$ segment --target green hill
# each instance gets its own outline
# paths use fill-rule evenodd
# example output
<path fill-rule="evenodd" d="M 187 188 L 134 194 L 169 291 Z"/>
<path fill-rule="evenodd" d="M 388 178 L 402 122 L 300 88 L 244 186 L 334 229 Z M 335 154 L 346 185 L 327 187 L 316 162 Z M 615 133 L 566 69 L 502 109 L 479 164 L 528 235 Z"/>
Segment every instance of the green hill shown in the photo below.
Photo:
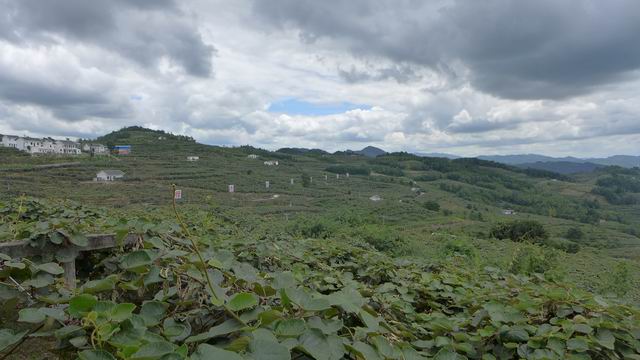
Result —
<path fill-rule="evenodd" d="M 40 168 L 36 165 L 63 161 L 59 158 L 11 156 L 12 165 L 1 172 L 0 241 L 25 238 L 31 241 L 47 241 L 50 232 L 133 232 L 141 234 L 137 249 L 87 257 L 89 271 L 80 277 L 81 283 L 96 280 L 81 291 L 102 300 L 134 303 L 136 316 L 117 322 L 118 329 L 136 329 L 138 309 L 151 300 L 173 314 L 166 324 L 145 326 L 131 346 L 138 350 L 155 340 L 167 351 L 203 352 L 221 348 L 255 358 L 258 343 L 282 352 L 284 348 L 300 358 L 339 358 L 337 353 L 353 358 L 415 358 L 439 356 L 478 358 L 485 352 L 530 358 L 563 358 L 588 354 L 594 358 L 637 352 L 638 306 L 640 302 L 640 239 L 639 170 L 606 167 L 587 174 L 565 175 L 475 159 L 424 158 L 402 152 L 370 158 L 344 153 L 286 151 L 274 152 L 248 147 L 225 148 L 200 144 L 189 138 L 136 127 L 123 129 L 96 139 L 102 143 L 133 146 L 131 155 L 73 158 L 79 165 L 62 168 Z M 203 335 L 219 326 L 230 326 L 233 316 L 217 303 L 200 303 L 208 284 L 199 271 L 204 268 L 190 248 L 189 238 L 195 238 L 202 250 L 220 300 L 239 311 L 252 328 L 237 328 L 219 336 Z M 93 182 L 96 172 L 106 169 L 123 170 L 125 179 L 111 183 Z M 102 339 L 97 347 L 109 352 L 126 350 L 122 342 Z M 184 222 L 182 229 L 172 208 L 173 184 L 184 193 L 176 204 Z M 61 303 L 67 304 L 71 295 L 47 281 Z M 15 273 L 25 281 L 38 275 L 40 268 L 29 265 L 29 272 Z M 93 286 L 105 286 L 112 293 L 92 292 Z M 71 318 L 91 316 L 91 312 L 72 312 Z M 278 166 L 265 166 L 266 160 L 278 160 Z M 187 161 L 186 156 L 199 156 L 199 161 Z M 185 343 L 187 337 L 198 334 L 196 340 Z M 21 195 L 45 199 L 42 203 Z M 99 318 L 105 309 L 93 310 Z M 232 183 L 236 192 L 227 192 Z"/>

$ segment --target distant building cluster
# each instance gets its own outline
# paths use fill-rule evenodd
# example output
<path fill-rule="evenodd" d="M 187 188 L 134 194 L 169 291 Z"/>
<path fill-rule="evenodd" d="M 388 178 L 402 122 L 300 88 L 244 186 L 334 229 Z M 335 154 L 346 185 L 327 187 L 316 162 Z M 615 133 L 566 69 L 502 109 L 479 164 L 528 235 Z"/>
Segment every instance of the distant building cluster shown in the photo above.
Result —
<path fill-rule="evenodd" d="M 79 142 L 68 140 L 58 140 L 50 138 L 36 138 L 23 136 L 7 135 L 0 134 L 0 146 L 10 148 L 12 148 L 32 154 L 48 154 L 71 155 L 78 155 L 84 152 L 100 155 L 109 153 L 109 149 L 105 146 L 101 144 L 87 143 L 82 144 Z"/>

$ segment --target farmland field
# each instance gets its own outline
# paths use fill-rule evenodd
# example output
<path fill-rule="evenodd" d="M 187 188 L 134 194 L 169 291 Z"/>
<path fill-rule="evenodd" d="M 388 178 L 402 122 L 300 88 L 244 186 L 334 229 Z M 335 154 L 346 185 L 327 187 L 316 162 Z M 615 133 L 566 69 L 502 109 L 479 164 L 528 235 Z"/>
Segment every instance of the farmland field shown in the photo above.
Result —
<path fill-rule="evenodd" d="M 640 205 L 616 204 L 604 190 L 610 179 L 638 179 L 640 170 L 610 167 L 572 177 L 543 171 L 532 172 L 476 159 L 447 160 L 396 153 L 370 158 L 348 154 L 273 152 L 247 147 L 226 148 L 203 145 L 186 138 L 140 128 L 129 128 L 98 138 L 99 143 L 133 145 L 130 156 L 30 157 L 0 147 L 0 243 L 26 239 L 36 246 L 47 244 L 83 246 L 88 233 L 136 234 L 140 240 L 133 246 L 81 255 L 77 260 L 78 282 L 74 290 L 61 281 L 63 250 L 30 259 L 0 257 L 1 351 L 12 351 L 17 358 L 30 343 L 52 348 L 48 356 L 89 359 L 240 359 L 441 358 L 510 358 L 599 358 L 633 356 L 640 350 L 638 307 L 640 298 Z M 125 178 L 112 182 L 93 182 L 98 170 L 122 170 Z M 173 201 L 174 189 L 182 190 L 182 199 Z M 279 166 L 264 166 L 266 160 L 278 160 Z M 186 156 L 199 156 L 199 161 L 186 161 Z M 503 215 L 505 209 L 515 210 L 513 215 Z"/>

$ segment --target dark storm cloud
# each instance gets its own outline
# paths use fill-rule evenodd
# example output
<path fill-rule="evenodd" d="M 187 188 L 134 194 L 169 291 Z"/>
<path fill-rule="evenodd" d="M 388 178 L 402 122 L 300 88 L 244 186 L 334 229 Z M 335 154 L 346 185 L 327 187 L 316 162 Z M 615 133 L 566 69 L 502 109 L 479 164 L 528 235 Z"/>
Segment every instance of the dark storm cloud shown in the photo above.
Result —
<path fill-rule="evenodd" d="M 51 83 L 23 77 L 16 77 L 0 69 L 0 97 L 13 103 L 37 105 L 49 109 L 58 118 L 73 121 L 83 120 L 88 117 L 115 118 L 122 118 L 130 115 L 132 110 L 129 103 L 113 99 L 106 89 L 98 88 L 99 89 L 76 88 L 64 85 Z"/>
<path fill-rule="evenodd" d="M 116 52 L 122 56 L 133 60 L 144 66 L 154 66 L 163 55 L 182 67 L 191 75 L 203 77 L 209 76 L 212 71 L 212 57 L 215 53 L 214 47 L 205 43 L 197 29 L 172 1 L 132 0 L 93 1 L 79 0 L 0 0 L 0 5 L 6 12 L 0 16 L 0 37 L 15 43 L 53 43 L 57 41 L 56 36 L 97 46 Z"/>
<path fill-rule="evenodd" d="M 277 27 L 293 27 L 301 30 L 301 37 L 307 41 L 328 38 L 347 47 L 358 56 L 383 56 L 398 62 L 409 62 L 439 70 L 444 65 L 459 60 L 470 69 L 470 80 L 477 89 L 505 98 L 518 99 L 559 99 L 592 92 L 600 85 L 622 81 L 630 77 L 631 72 L 640 68 L 640 48 L 637 44 L 640 38 L 640 2 L 633 0 L 592 1 L 588 0 L 559 1 L 553 0 L 528 1 L 496 0 L 483 1 L 467 0 L 438 1 L 392 0 L 370 1 L 366 0 L 275 0 L 254 2 L 254 12 L 268 23 Z"/>

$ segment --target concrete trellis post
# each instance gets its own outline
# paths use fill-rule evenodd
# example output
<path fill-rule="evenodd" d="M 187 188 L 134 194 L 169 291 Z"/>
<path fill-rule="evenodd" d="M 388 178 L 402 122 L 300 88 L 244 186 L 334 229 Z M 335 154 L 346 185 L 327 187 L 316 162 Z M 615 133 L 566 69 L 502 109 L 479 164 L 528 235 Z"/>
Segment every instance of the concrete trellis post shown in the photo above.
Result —
<path fill-rule="evenodd" d="M 349 178 L 350 175 L 347 171 L 346 176 L 346 178 Z"/>
<path fill-rule="evenodd" d="M 76 270 L 75 261 L 80 252 L 92 251 L 111 248 L 119 246 L 115 235 L 111 234 L 100 234 L 98 235 L 87 235 L 88 241 L 88 246 L 81 247 L 74 245 L 68 245 L 69 253 L 74 254 L 73 258 L 67 262 L 63 262 L 64 276 L 65 285 L 70 289 L 74 289 L 76 285 Z M 19 258 L 35 256 L 45 253 L 50 253 L 54 254 L 61 249 L 61 246 L 50 243 L 41 248 L 33 247 L 28 240 L 20 240 L 4 243 L 0 243 L 0 252 L 15 258 Z M 123 241 L 122 245 L 134 245 L 138 240 L 138 236 L 130 234 Z"/>

